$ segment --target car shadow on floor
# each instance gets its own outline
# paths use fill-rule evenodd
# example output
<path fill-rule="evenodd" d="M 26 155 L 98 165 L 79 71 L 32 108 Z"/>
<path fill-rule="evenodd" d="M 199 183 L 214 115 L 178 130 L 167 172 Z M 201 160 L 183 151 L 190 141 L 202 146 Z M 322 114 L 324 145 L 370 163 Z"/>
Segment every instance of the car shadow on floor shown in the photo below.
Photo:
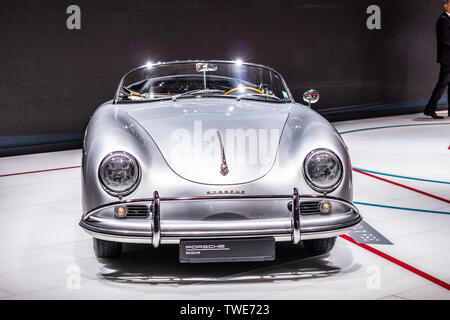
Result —
<path fill-rule="evenodd" d="M 181 264 L 178 260 L 178 245 L 164 245 L 157 249 L 149 246 L 135 245 L 126 245 L 121 256 L 115 259 L 98 259 L 102 266 L 99 276 L 103 278 L 115 282 L 130 283 L 165 284 L 187 284 L 236 283 L 265 282 L 285 280 L 296 280 L 328 277 L 341 272 L 343 268 L 329 259 L 331 254 L 313 255 L 305 250 L 302 245 L 295 246 L 289 243 L 277 243 L 276 259 L 274 261 L 256 262 L 210 263 Z M 344 252 L 345 257 L 351 264 L 353 259 L 350 252 Z M 351 265 L 350 269 L 360 269 L 360 264 Z"/>

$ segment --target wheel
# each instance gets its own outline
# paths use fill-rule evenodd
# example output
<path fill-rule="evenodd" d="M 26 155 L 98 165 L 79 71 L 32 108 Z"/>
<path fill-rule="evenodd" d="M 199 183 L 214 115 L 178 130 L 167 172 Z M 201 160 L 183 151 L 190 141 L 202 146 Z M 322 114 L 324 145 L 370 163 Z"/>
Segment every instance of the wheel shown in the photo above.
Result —
<path fill-rule="evenodd" d="M 97 258 L 111 258 L 119 256 L 122 250 L 122 243 L 103 240 L 95 238 L 93 238 L 93 245 L 95 254 Z"/>
<path fill-rule="evenodd" d="M 317 254 L 323 254 L 328 252 L 332 250 L 334 246 L 336 241 L 336 237 L 331 237 L 333 238 L 316 239 L 310 240 L 304 240 L 303 243 L 306 249 L 312 253 Z"/>

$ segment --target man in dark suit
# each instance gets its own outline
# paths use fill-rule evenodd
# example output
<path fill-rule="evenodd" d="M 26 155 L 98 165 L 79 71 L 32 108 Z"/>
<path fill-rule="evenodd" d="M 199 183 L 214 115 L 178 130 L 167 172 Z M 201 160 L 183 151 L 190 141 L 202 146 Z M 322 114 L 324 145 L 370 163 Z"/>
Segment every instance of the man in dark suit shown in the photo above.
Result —
<path fill-rule="evenodd" d="M 450 116 L 450 5 L 449 0 L 443 0 L 444 11 L 440 16 L 436 24 L 437 50 L 437 62 L 440 63 L 440 70 L 439 79 L 434 89 L 431 97 L 424 111 L 424 115 L 430 116 L 435 119 L 444 119 L 436 114 L 437 103 L 445 91 L 446 88 L 449 87 L 448 97 L 449 111 Z"/>

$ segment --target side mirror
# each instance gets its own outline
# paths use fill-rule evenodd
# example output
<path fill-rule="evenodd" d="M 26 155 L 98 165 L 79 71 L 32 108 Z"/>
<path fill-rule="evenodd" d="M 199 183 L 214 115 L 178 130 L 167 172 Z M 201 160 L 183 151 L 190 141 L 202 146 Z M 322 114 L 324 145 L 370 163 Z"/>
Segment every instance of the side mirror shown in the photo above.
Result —
<path fill-rule="evenodd" d="M 311 107 L 311 104 L 318 102 L 319 98 L 319 93 L 318 91 L 314 89 L 310 89 L 303 94 L 303 100 L 308 103 L 309 107 Z"/>

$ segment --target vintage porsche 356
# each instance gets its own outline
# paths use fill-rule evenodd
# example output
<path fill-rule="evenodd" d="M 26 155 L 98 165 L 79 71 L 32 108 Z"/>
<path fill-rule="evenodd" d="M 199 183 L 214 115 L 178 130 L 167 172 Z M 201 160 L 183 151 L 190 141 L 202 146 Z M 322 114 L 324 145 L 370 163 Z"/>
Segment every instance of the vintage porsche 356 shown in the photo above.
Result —
<path fill-rule="evenodd" d="M 296 103 L 281 75 L 270 67 L 238 61 L 210 61 L 196 60 L 148 64 L 130 71 L 121 80 L 113 100 L 104 103 L 94 113 L 85 132 L 82 166 L 82 191 L 83 213 L 80 224 L 94 239 L 94 249 L 97 257 L 110 258 L 120 255 L 123 243 L 148 243 L 155 247 L 167 243 L 180 244 L 180 262 L 258 261 L 275 259 L 275 241 L 290 241 L 294 244 L 303 243 L 304 247 L 314 253 L 325 253 L 333 248 L 337 236 L 348 232 L 363 219 L 352 202 L 352 171 L 347 147 L 334 127 L 310 107 L 320 98 L 317 91 L 309 90 L 302 96 L 309 106 Z"/>

